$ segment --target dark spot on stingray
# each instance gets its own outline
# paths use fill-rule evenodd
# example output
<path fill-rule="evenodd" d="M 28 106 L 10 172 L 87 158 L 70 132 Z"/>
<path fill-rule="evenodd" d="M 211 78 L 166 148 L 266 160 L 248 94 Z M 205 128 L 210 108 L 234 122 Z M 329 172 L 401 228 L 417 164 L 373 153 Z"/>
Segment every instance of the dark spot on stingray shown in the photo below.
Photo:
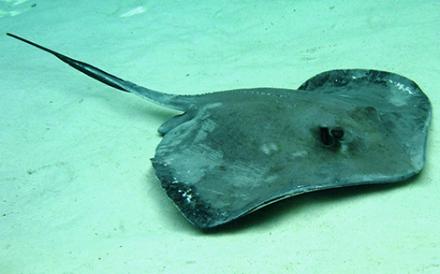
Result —
<path fill-rule="evenodd" d="M 326 145 L 331 145 L 333 142 L 332 138 L 330 134 L 329 128 L 325 126 L 319 128 L 320 133 L 320 137 L 323 144 Z"/>
<path fill-rule="evenodd" d="M 319 130 L 319 139 L 323 145 L 334 150 L 338 149 L 340 147 L 341 143 L 340 143 L 343 139 L 344 134 L 345 134 L 344 130 L 340 127 L 336 126 L 337 127 L 320 126 L 318 132 Z"/>
<path fill-rule="evenodd" d="M 425 146 L 431 114 L 431 103 L 416 83 L 398 74 L 383 71 L 360 69 L 334 70 L 321 73 L 308 80 L 297 89 L 261 88 L 240 89 L 196 95 L 185 95 L 169 94 L 142 87 L 112 75 L 96 67 L 69 57 L 10 33 L 8 35 L 52 54 L 65 63 L 93 78 L 119 90 L 137 95 L 143 98 L 181 112 L 161 126 L 158 130 L 163 137 L 151 161 L 163 188 L 186 218 L 197 227 L 208 228 L 222 225 L 276 201 L 311 191 L 355 185 L 393 183 L 405 180 L 421 172 L 425 162 Z"/>

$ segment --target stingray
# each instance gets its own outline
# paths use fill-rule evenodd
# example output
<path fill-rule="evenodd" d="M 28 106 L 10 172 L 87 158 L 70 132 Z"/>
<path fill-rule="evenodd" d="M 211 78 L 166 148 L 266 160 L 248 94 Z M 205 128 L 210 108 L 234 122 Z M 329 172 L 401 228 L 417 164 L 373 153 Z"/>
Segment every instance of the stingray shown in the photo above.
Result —
<path fill-rule="evenodd" d="M 431 115 L 431 103 L 416 83 L 400 75 L 384 71 L 359 69 L 332 70 L 321 73 L 307 80 L 297 90 L 278 88 L 256 88 L 229 90 L 196 95 L 181 95 L 164 93 L 140 86 L 112 75 L 92 65 L 76 60 L 13 34 L 6 34 L 52 54 L 67 64 L 93 78 L 119 90 L 134 94 L 165 107 L 180 111 L 178 115 L 165 122 L 158 130 L 163 138 L 156 149 L 152 164 L 163 189 L 190 223 L 200 228 L 211 228 L 227 223 L 267 205 L 288 197 L 319 190 L 357 185 L 393 183 L 406 180 L 418 174 L 424 166 L 427 132 Z"/>

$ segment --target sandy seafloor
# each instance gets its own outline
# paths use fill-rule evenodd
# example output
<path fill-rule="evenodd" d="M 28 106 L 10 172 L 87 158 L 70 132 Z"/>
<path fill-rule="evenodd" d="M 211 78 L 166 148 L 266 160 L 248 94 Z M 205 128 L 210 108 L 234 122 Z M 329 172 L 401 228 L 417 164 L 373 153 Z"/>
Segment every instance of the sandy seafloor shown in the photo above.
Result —
<path fill-rule="evenodd" d="M 0 274 L 19 273 L 440 273 L 440 211 L 439 124 L 435 118 L 440 96 L 440 1 L 363 1 L 211 1 L 116 1 L 9 1 L 1 0 L 0 5 L 0 90 Z M 409 183 L 393 187 L 363 187 L 320 192 L 295 197 L 270 206 L 235 223 L 210 233 L 201 232 L 190 225 L 176 209 L 161 188 L 149 161 L 160 138 L 155 130 L 176 113 L 114 90 L 75 71 L 51 56 L 5 36 L 4 32 L 13 32 L 79 59 L 94 64 L 123 78 L 154 89 L 182 94 L 191 94 L 244 87 L 266 86 L 295 88 L 308 78 L 325 70 L 343 68 L 371 68 L 396 72 L 416 81 L 430 98 L 434 109 L 427 147 L 427 163 L 423 173 Z"/>

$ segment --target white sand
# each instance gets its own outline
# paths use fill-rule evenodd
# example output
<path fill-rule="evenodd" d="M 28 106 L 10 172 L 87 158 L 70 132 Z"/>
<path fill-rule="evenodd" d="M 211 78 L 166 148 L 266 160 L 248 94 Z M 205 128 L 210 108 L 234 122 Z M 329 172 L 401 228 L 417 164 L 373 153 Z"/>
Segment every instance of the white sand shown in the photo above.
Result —
<path fill-rule="evenodd" d="M 440 1 L 364 1 L 202 1 L 191 5 L 189 1 L 37 1 L 4 1 L 0 2 L 0 88 L 0 273 L 347 273 L 440 273 L 440 210 L 439 127 L 434 113 L 427 150 L 427 164 L 423 173 L 409 184 L 391 188 L 357 188 L 302 195 L 274 205 L 216 233 L 205 234 L 192 227 L 179 213 L 161 189 L 149 162 L 160 139 L 156 129 L 174 113 L 107 87 L 76 72 L 51 56 L 5 36 L 4 32 L 13 32 L 79 59 L 101 67 L 121 77 L 155 89 L 183 94 L 246 87 L 269 86 L 294 88 L 313 75 L 329 69 L 344 68 L 372 68 L 396 72 L 415 80 L 430 98 L 435 111 L 440 99 Z"/>

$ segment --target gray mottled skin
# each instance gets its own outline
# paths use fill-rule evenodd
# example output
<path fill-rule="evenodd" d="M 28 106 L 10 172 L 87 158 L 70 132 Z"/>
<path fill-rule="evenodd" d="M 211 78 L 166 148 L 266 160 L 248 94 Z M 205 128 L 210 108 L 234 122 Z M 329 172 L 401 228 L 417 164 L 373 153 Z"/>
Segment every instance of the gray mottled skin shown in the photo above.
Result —
<path fill-rule="evenodd" d="M 66 63 L 96 79 L 118 89 L 135 94 L 168 107 L 184 112 L 164 123 L 159 129 L 163 139 L 158 146 L 152 162 L 162 186 L 187 219 L 196 226 L 206 228 L 221 225 L 277 200 L 307 192 L 344 186 L 402 181 L 420 172 L 424 165 L 426 136 L 431 114 L 431 106 L 428 99 L 413 81 L 393 73 L 370 70 L 335 70 L 322 73 L 305 82 L 298 90 L 267 88 L 259 88 L 225 91 L 193 96 L 172 95 L 150 90 L 118 78 L 88 64 L 72 59 L 12 34 L 7 34 L 53 54 Z M 325 134 L 334 129 L 343 129 L 343 136 L 335 137 L 337 133 Z"/>

